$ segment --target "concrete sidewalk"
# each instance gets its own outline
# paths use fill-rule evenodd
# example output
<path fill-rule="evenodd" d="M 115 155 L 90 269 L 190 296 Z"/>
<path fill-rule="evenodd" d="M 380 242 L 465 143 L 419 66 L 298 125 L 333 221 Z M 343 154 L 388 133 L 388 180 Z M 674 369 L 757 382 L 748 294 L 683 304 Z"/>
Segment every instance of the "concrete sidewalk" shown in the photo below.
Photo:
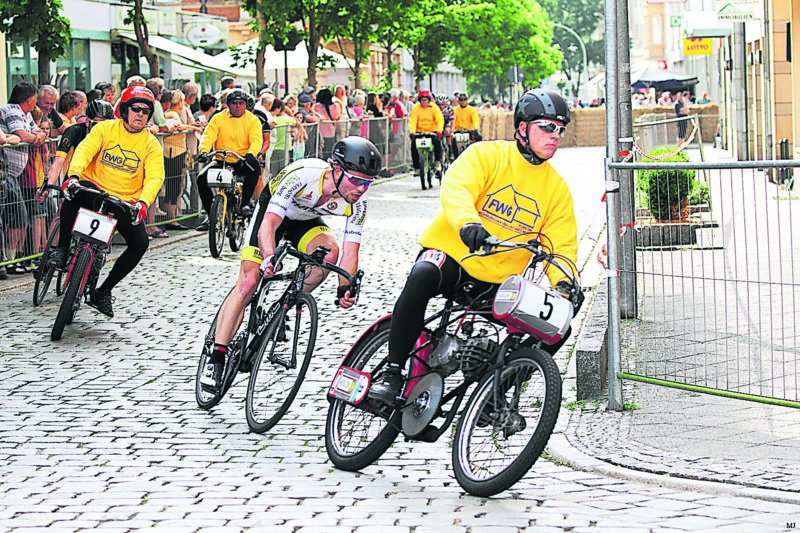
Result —
<path fill-rule="evenodd" d="M 565 373 L 564 404 L 557 429 L 548 446 L 550 455 L 574 468 L 662 486 L 684 487 L 688 490 L 703 490 L 800 504 L 800 410 L 708 395 L 631 381 L 623 381 L 623 400 L 634 409 L 618 412 L 607 411 L 607 399 L 576 404 L 575 359 L 573 355 Z M 606 238 L 605 232 L 582 235 L 581 250 L 597 245 L 583 266 L 583 284 L 593 288 L 591 305 L 597 313 L 603 313 L 607 305 L 606 276 L 598 269 L 594 257 Z M 578 342 L 586 341 L 586 335 L 598 335 L 597 329 L 583 327 Z M 636 328 L 636 323 L 623 326 L 622 345 L 625 351 L 625 327 Z M 712 154 L 721 159 L 725 154 Z"/>

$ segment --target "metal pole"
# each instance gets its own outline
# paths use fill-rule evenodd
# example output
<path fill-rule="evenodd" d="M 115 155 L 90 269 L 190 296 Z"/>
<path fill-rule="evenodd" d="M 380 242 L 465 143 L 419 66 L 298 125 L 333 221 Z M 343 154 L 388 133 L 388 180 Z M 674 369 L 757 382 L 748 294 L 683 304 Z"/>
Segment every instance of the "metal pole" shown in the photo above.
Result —
<path fill-rule="evenodd" d="M 618 153 L 618 118 L 617 114 L 618 90 L 617 74 L 618 70 L 618 50 L 620 37 L 617 26 L 617 0 L 605 0 L 605 15 L 606 111 L 606 184 L 608 275 L 608 329 L 607 333 L 608 361 L 608 409 L 622 411 L 623 405 L 619 375 L 620 369 L 620 327 L 618 269 L 619 217 L 618 212 L 619 192 L 619 183 L 617 179 L 617 172 L 608 167 L 608 163 L 615 161 Z"/>
<path fill-rule="evenodd" d="M 284 86 L 284 94 L 289 94 L 289 87 L 288 64 L 288 53 L 286 49 L 284 49 L 284 77 L 285 81 Z M 283 95 L 280 95 L 280 98 L 283 99 Z"/>
<path fill-rule="evenodd" d="M 634 172 L 630 170 L 617 171 L 617 178 L 620 183 L 620 227 L 629 228 L 620 238 L 621 253 L 619 271 L 619 292 L 620 318 L 635 319 L 638 315 L 636 277 L 636 262 L 635 247 L 636 233 L 630 229 L 635 221 L 635 195 Z M 617 3 L 617 52 L 618 68 L 617 72 L 618 138 L 617 155 L 623 156 L 633 150 L 633 138 L 630 69 L 630 46 L 627 1 L 622 1 Z"/>
<path fill-rule="evenodd" d="M 765 149 L 763 159 L 774 159 L 774 143 L 772 129 L 773 106 L 772 89 L 772 70 L 773 62 L 771 56 L 772 56 L 770 14 L 771 0 L 764 0 L 763 5 L 764 12 L 763 59 L 762 57 L 763 79 L 763 97 L 764 103 L 763 107 L 764 119 Z"/>
<path fill-rule="evenodd" d="M 746 52 L 745 33 L 745 23 L 734 23 L 732 61 L 732 79 L 733 97 L 732 97 L 735 137 L 735 148 L 736 160 L 745 161 L 749 159 L 748 151 L 749 145 L 748 133 L 747 102 Z"/>

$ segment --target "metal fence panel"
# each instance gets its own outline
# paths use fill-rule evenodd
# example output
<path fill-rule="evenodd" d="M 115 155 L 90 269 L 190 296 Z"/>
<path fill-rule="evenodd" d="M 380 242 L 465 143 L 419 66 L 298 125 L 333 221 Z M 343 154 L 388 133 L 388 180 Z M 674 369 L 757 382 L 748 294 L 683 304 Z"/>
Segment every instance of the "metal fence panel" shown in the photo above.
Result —
<path fill-rule="evenodd" d="M 636 270 L 635 275 L 639 318 L 621 322 L 621 356 L 623 377 L 689 386 L 712 392 L 723 391 L 756 399 L 784 401 L 800 406 L 800 233 L 800 199 L 795 193 L 769 181 L 770 172 L 800 167 L 800 162 L 780 161 L 761 161 L 741 163 L 613 163 L 610 168 L 637 171 Z M 647 205 L 658 201 L 643 191 L 688 169 L 699 182 L 702 170 L 708 178 L 709 203 L 681 206 L 672 211 L 668 221 L 656 221 Z M 651 180 L 647 187 L 640 186 L 644 171 L 650 172 Z"/>

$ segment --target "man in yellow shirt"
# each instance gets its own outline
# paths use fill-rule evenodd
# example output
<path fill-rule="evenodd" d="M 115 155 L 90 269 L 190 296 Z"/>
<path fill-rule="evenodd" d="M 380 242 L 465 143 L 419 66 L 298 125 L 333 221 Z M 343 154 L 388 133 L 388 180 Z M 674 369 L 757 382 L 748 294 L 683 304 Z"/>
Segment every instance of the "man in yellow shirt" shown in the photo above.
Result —
<path fill-rule="evenodd" d="M 469 133 L 471 143 L 478 142 L 483 139 L 479 132 L 480 120 L 476 109 L 468 104 L 469 99 L 467 93 L 460 93 L 458 97 L 458 106 L 454 108 L 454 119 L 452 131 L 467 130 Z M 458 157 L 459 151 L 455 138 L 453 136 L 451 146 L 454 159 Z"/>
<path fill-rule="evenodd" d="M 369 396 L 392 405 L 404 384 L 401 372 L 421 332 L 428 302 L 434 296 L 452 291 L 462 283 L 473 283 L 470 295 L 491 299 L 504 279 L 523 271 L 530 257 L 530 253 L 516 252 L 461 259 L 469 253 L 477 251 L 491 234 L 503 241 L 521 236 L 526 240 L 540 233 L 551 252 L 564 257 L 566 263 L 575 263 L 577 255 L 577 230 L 572 197 L 566 183 L 548 161 L 556 152 L 570 116 L 566 102 L 556 92 L 538 89 L 525 93 L 519 101 L 514 114 L 515 140 L 483 142 L 470 148 L 449 169 L 441 191 L 442 209 L 419 239 L 422 248 L 392 313 L 387 370 L 370 386 Z M 577 312 L 584 297 L 561 272 L 550 268 L 548 275 L 551 284 L 570 298 Z M 568 333 L 560 342 L 543 348 L 554 353 L 567 338 Z"/>
<path fill-rule="evenodd" d="M 116 229 L 126 241 L 126 249 L 115 262 L 106 279 L 93 293 L 90 304 L 108 317 L 113 317 L 112 289 L 135 268 L 148 248 L 149 242 L 143 222 L 147 215 L 148 206 L 154 201 L 164 181 L 163 149 L 157 139 L 145 129 L 154 111 L 155 103 L 151 90 L 141 87 L 129 87 L 122 94 L 119 105 L 121 119 L 105 121 L 94 126 L 86 137 L 76 148 L 67 175 L 69 176 L 62 185 L 65 199 L 61 207 L 59 245 L 51 253 L 49 261 L 53 267 L 64 269 L 68 254 L 67 247 L 78 211 L 82 206 L 96 211 L 100 198 L 89 194 L 72 194 L 76 183 L 104 191 L 135 205 L 133 219 L 130 212 L 113 206 L 109 209 L 117 221 Z"/>
<path fill-rule="evenodd" d="M 418 96 L 418 102 L 412 109 L 409 119 L 409 131 L 412 139 L 411 146 L 412 161 L 415 174 L 419 174 L 420 164 L 419 152 L 414 141 L 415 134 L 425 133 L 432 134 L 435 162 L 435 169 L 437 173 L 441 173 L 442 150 L 441 139 L 444 126 L 444 118 L 440 109 L 432 103 L 433 98 L 430 90 L 422 89 Z M 428 175 L 428 188 L 432 187 L 431 179 Z M 421 189 L 425 190 L 425 185 L 423 181 Z"/>
<path fill-rule="evenodd" d="M 250 202 L 259 180 L 262 168 L 258 160 L 263 142 L 261 123 L 257 117 L 246 109 L 247 102 L 249 95 L 241 89 L 234 89 L 228 93 L 226 100 L 227 108 L 213 116 L 204 132 L 199 149 L 198 161 L 208 161 L 210 150 L 225 150 L 232 151 L 245 158 L 244 161 L 230 159 L 231 167 L 235 173 L 243 178 L 241 205 L 236 207 L 244 216 L 251 216 Z M 203 208 L 208 216 L 214 196 L 208 186 L 207 171 L 197 177 L 198 192 Z M 206 220 L 195 229 L 199 231 L 208 231 L 208 224 Z M 214 166 L 221 167 L 223 163 L 219 157 Z"/>

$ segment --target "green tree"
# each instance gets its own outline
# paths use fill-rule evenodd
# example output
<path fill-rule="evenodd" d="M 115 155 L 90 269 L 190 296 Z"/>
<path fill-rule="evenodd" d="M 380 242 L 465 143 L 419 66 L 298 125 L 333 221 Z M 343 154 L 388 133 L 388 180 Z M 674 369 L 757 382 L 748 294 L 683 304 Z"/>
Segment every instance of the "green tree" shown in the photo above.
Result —
<path fill-rule="evenodd" d="M 604 20 L 604 4 L 596 0 L 538 0 L 549 14 L 551 19 L 571 29 L 580 36 L 586 49 L 588 64 L 604 65 L 604 43 L 602 31 Z M 575 42 L 575 38 L 563 29 L 554 28 L 554 41 L 559 44 L 564 57 L 562 70 L 569 81 L 578 80 L 573 84 L 577 91 L 580 85 L 580 80 L 578 74 L 587 68 L 583 63 L 582 52 Z"/>
<path fill-rule="evenodd" d="M 150 46 L 149 41 L 149 30 L 143 6 L 143 0 L 123 0 L 123 2 L 131 5 L 123 22 L 128 25 L 133 25 L 138 45 L 141 55 L 145 57 L 148 63 L 150 72 L 150 77 L 160 77 L 159 58 Z"/>
<path fill-rule="evenodd" d="M 254 63 L 256 70 L 256 84 L 263 84 L 265 77 L 265 51 L 267 46 L 285 42 L 291 33 L 296 36 L 297 30 L 292 23 L 299 21 L 300 17 L 297 11 L 297 4 L 292 2 L 287 3 L 273 2 L 266 0 L 243 0 L 242 6 L 248 13 L 252 20 L 251 27 L 259 36 L 254 50 L 243 50 L 240 46 L 235 52 L 235 58 L 240 66 L 244 66 L 249 63 Z M 306 35 L 303 31 L 301 36 Z"/>
<path fill-rule="evenodd" d="M 353 50 L 353 61 L 346 59 L 349 67 L 353 73 L 353 84 L 356 89 L 361 88 L 360 70 L 363 63 L 370 54 L 369 44 L 376 38 L 376 29 L 383 20 L 381 13 L 387 0 L 351 0 L 346 3 L 342 2 L 338 10 L 332 17 L 331 27 L 336 29 L 334 33 L 341 55 L 348 58 L 341 39 L 348 39 L 352 42 Z"/>
<path fill-rule="evenodd" d="M 393 57 L 396 52 L 410 43 L 419 41 L 424 33 L 424 27 L 416 24 L 415 15 L 422 13 L 424 0 L 397 0 L 386 4 L 378 13 L 377 28 L 375 34 L 375 42 L 385 49 L 387 56 L 387 65 L 381 85 L 381 90 L 389 90 L 393 85 L 393 79 L 394 73 L 401 68 L 401 64 L 393 63 Z"/>
<path fill-rule="evenodd" d="M 479 9 L 461 11 L 462 24 L 457 40 L 450 55 L 451 62 L 463 71 L 472 86 L 480 87 L 482 91 L 494 89 L 494 97 L 503 93 L 503 87 L 508 83 L 506 75 L 513 66 L 518 66 L 524 71 L 526 84 L 534 86 L 557 70 L 562 58 L 561 54 L 552 44 L 552 24 L 541 6 L 534 0 L 497 0 Z"/>
<path fill-rule="evenodd" d="M 62 15 L 63 6 L 60 0 L 0 0 L 0 30 L 14 40 L 23 42 L 29 40 L 32 47 L 38 52 L 38 63 L 37 67 L 39 84 L 49 83 L 49 66 L 50 62 L 65 54 L 71 37 L 71 29 L 69 20 Z"/>

